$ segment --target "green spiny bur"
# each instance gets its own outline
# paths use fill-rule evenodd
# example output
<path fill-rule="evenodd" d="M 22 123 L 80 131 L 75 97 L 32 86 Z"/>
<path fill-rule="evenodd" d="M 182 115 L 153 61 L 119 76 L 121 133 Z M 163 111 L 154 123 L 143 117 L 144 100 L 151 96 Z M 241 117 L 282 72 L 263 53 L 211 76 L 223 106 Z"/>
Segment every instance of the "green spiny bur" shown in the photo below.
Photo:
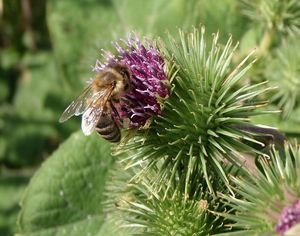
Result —
<path fill-rule="evenodd" d="M 232 177 L 232 184 L 236 186 L 234 188 L 235 196 L 220 194 L 227 202 L 229 207 L 233 209 L 236 214 L 219 214 L 235 222 L 232 229 L 236 230 L 235 235 L 275 235 L 276 233 L 282 233 L 298 223 L 300 223 L 300 211 L 299 207 L 300 197 L 300 151 L 299 146 L 291 145 L 286 145 L 285 150 L 281 152 L 273 148 L 269 159 L 261 158 L 257 161 L 259 167 L 255 173 L 251 172 L 246 173 L 243 178 Z"/>
<path fill-rule="evenodd" d="M 278 0 L 255 0 L 251 1 L 241 0 L 242 6 L 242 12 L 247 16 L 254 22 L 258 22 L 259 25 L 263 26 L 264 29 L 272 33 L 273 37 L 276 31 L 284 35 L 299 35 L 300 31 L 300 13 L 300 2 L 297 0 L 284 0 L 286 1 Z"/>
<path fill-rule="evenodd" d="M 205 235 L 222 232 L 228 229 L 223 227 L 224 222 L 228 223 L 230 222 L 216 214 L 214 214 L 210 211 L 225 212 L 227 211 L 223 203 L 214 195 L 209 193 L 207 185 L 203 177 L 199 178 L 192 176 L 190 184 L 191 187 L 186 194 L 179 178 L 174 181 L 170 185 L 167 179 L 158 183 L 153 181 L 156 174 L 155 167 L 140 179 L 135 178 L 131 179 L 129 175 L 125 178 L 123 173 L 116 169 L 113 173 L 112 187 L 117 183 L 118 188 L 109 188 L 107 192 L 110 197 L 110 201 L 113 199 L 118 201 L 110 205 L 108 209 L 117 211 L 123 218 L 121 227 L 135 229 L 134 235 L 180 235 L 184 236 L 197 235 Z M 215 190 L 224 191 L 223 183 L 218 179 L 212 179 L 211 182 Z M 133 178 L 139 170 L 137 167 L 129 169 Z M 228 189 L 223 192 L 228 194 Z M 159 191 L 158 189 L 155 185 L 159 185 Z"/>
<path fill-rule="evenodd" d="M 224 168 L 223 161 L 240 164 L 240 155 L 238 151 L 259 152 L 243 142 L 244 140 L 265 145 L 256 141 L 252 132 L 239 130 L 234 126 L 248 124 L 250 116 L 267 113 L 256 109 L 266 103 L 257 100 L 257 96 L 271 89 L 264 87 L 264 83 L 241 87 L 234 90 L 254 61 L 248 62 L 250 54 L 233 70 L 230 65 L 236 46 L 232 48 L 232 41 L 230 37 L 224 47 L 218 44 L 218 34 L 214 35 L 211 48 L 207 50 L 204 35 L 204 28 L 199 32 L 196 28 L 192 33 L 186 34 L 180 31 L 180 39 L 177 43 L 170 35 L 168 44 L 160 45 L 168 65 L 168 75 L 170 79 L 170 97 L 164 101 L 162 114 L 154 119 L 149 129 L 136 132 L 133 138 L 123 145 L 120 145 L 119 150 L 124 151 L 135 150 L 134 154 L 126 159 L 128 167 L 137 165 L 142 161 L 146 161 L 146 165 L 143 169 L 144 173 L 160 162 L 156 178 L 157 183 L 167 177 L 169 184 L 176 178 L 183 178 L 182 184 L 186 187 L 184 192 L 188 192 L 190 178 L 203 171 L 207 183 L 211 192 L 215 191 L 209 182 L 209 175 L 217 175 L 228 185 L 228 180 Z"/>

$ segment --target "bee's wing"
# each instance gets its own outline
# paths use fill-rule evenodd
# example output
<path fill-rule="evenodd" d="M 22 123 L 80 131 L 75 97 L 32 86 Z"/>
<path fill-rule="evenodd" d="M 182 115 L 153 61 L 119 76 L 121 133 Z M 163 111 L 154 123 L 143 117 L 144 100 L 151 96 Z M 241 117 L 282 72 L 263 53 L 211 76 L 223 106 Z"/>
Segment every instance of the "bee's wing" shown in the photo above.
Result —
<path fill-rule="evenodd" d="M 85 135 L 90 135 L 97 125 L 100 119 L 105 108 L 107 102 L 111 96 L 113 90 L 113 86 L 111 86 L 111 87 L 100 90 L 99 92 L 95 94 L 95 98 L 93 100 L 89 105 L 85 112 L 83 113 L 81 126 L 82 130 Z"/>
<path fill-rule="evenodd" d="M 71 103 L 65 110 L 61 116 L 59 120 L 59 122 L 64 122 L 74 115 L 77 116 L 82 114 L 88 107 L 90 99 L 92 99 L 93 95 L 94 95 L 92 89 L 91 85 L 90 85 L 74 100 Z"/>

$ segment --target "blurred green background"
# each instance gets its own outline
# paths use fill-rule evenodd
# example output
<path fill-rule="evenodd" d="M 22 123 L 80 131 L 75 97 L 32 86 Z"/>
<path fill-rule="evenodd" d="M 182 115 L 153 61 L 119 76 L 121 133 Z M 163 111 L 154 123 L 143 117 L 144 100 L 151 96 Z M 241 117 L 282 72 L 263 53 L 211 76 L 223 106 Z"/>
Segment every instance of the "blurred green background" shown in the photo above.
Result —
<path fill-rule="evenodd" d="M 30 178 L 43 161 L 73 132 L 79 129 L 79 118 L 72 119 L 64 124 L 58 123 L 59 116 L 72 99 L 83 89 L 85 81 L 93 76 L 91 69 L 97 59 L 101 59 L 101 48 L 113 50 L 111 42 L 123 38 L 133 30 L 148 37 L 157 37 L 166 38 L 166 32 L 175 33 L 179 27 L 188 30 L 193 26 L 197 27 L 201 24 L 205 25 L 208 38 L 214 32 L 220 31 L 221 42 L 225 41 L 231 33 L 235 42 L 241 40 L 241 55 L 257 44 L 263 29 L 255 27 L 250 22 L 241 12 L 237 0 L 222 0 L 217 1 L 203 0 L 50 0 L 0 0 L 0 166 L 0 236 L 11 235 L 17 231 L 16 221 L 19 208 L 18 204 L 22 194 Z M 258 120 L 263 123 L 281 124 L 275 116 Z M 299 133 L 299 116 L 295 115 L 297 124 L 291 129 L 291 133 Z M 283 129 L 288 130 L 291 126 L 284 123 Z"/>

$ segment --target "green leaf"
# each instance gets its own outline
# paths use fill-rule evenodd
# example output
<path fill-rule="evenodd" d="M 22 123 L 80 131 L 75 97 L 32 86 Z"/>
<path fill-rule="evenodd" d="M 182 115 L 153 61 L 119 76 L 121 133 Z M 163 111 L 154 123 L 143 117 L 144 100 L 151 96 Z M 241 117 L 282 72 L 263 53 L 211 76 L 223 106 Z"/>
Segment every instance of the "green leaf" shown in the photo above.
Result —
<path fill-rule="evenodd" d="M 8 235 L 12 235 L 16 230 L 16 226 L 15 224 L 17 217 L 19 209 L 18 203 L 19 203 L 21 196 L 28 182 L 28 177 L 24 175 L 19 171 L 15 171 L 1 170 L 0 181 L 0 193 L 1 191 L 0 198 L 0 235 L 3 236 Z"/>
<path fill-rule="evenodd" d="M 32 179 L 21 203 L 22 209 L 20 213 L 18 222 L 20 227 L 21 235 L 37 235 L 41 236 L 50 235 L 97 235 L 105 221 L 103 211 L 103 192 L 108 170 L 113 163 L 113 159 L 110 155 L 110 144 L 100 138 L 96 134 L 89 137 L 84 137 L 80 132 L 73 135 L 46 161 Z"/>

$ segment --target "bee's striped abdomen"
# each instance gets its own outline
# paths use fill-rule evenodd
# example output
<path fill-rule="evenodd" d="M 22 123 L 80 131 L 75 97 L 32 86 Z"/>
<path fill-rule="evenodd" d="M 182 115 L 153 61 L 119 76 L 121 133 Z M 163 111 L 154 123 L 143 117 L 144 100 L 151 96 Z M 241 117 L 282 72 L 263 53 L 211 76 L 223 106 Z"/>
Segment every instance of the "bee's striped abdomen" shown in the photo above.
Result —
<path fill-rule="evenodd" d="M 100 119 L 95 129 L 103 138 L 111 142 L 119 142 L 121 138 L 121 135 L 120 130 L 113 118 L 112 118 L 110 114 L 103 114 Z"/>

